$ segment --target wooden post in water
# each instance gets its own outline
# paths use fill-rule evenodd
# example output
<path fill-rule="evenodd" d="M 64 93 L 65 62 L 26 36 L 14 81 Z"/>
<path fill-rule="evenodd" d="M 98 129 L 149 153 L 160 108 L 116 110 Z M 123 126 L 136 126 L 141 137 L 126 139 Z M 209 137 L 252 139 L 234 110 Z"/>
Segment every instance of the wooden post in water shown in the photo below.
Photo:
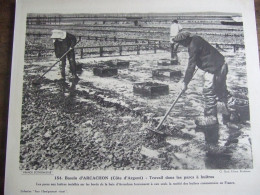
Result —
<path fill-rule="evenodd" d="M 100 57 L 103 57 L 103 47 L 100 47 Z"/>
<path fill-rule="evenodd" d="M 122 46 L 119 46 L 119 53 L 121 57 L 122 54 Z"/>
<path fill-rule="evenodd" d="M 38 58 L 41 57 L 41 50 L 39 50 L 38 53 Z"/>
<path fill-rule="evenodd" d="M 80 51 L 82 52 L 80 53 L 81 59 L 83 59 L 84 53 L 83 49 L 82 47 Z"/>
<path fill-rule="evenodd" d="M 238 46 L 235 44 L 234 43 L 233 48 L 235 54 L 238 49 Z"/>
<path fill-rule="evenodd" d="M 137 45 L 137 55 L 140 55 L 140 45 Z"/>

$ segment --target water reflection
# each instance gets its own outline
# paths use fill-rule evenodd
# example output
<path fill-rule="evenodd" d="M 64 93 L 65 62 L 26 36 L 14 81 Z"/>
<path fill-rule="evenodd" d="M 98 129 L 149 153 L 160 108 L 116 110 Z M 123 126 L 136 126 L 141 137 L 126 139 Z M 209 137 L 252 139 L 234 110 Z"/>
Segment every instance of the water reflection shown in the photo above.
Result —
<path fill-rule="evenodd" d="M 203 131 L 203 132 L 205 136 L 205 137 L 206 144 L 216 145 L 218 143 L 219 137 L 219 125 L 215 125 L 208 128 L 205 128 Z"/>
<path fill-rule="evenodd" d="M 222 155 L 208 156 L 206 157 L 205 161 L 205 165 L 207 169 L 227 169 L 232 165 L 231 160 L 231 156 L 232 155 L 228 154 L 223 153 Z"/>
<path fill-rule="evenodd" d="M 204 133 L 205 139 L 205 143 L 206 147 L 205 148 L 206 150 L 205 165 L 207 169 L 224 169 L 228 168 L 231 164 L 231 157 L 232 153 L 230 152 L 226 146 L 220 146 L 219 142 L 220 134 L 219 129 L 219 125 L 215 125 L 208 128 L 204 128 L 202 132 Z"/>
<path fill-rule="evenodd" d="M 79 80 L 77 79 L 70 79 L 71 83 L 68 83 L 64 81 L 60 81 L 59 83 L 60 89 L 60 93 L 59 91 L 60 98 L 61 98 L 64 105 L 65 106 L 63 106 L 66 111 L 72 111 L 75 106 L 76 102 L 76 87 L 78 83 Z"/>

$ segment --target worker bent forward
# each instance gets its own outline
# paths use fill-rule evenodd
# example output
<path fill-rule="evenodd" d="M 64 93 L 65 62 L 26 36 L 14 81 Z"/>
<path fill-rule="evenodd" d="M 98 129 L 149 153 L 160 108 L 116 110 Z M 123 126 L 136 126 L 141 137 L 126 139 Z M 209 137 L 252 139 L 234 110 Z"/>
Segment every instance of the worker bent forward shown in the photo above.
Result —
<path fill-rule="evenodd" d="M 66 60 L 66 56 L 67 56 L 70 66 L 70 70 L 74 78 L 78 78 L 76 73 L 76 69 L 75 54 L 74 49 L 73 49 L 76 44 L 76 37 L 73 35 L 64 31 L 58 30 L 54 30 L 53 29 L 51 38 L 54 40 L 54 44 L 55 54 L 57 58 L 61 58 L 61 62 L 60 66 L 62 79 L 66 80 L 65 79 L 65 72 Z M 69 50 L 70 50 L 67 54 L 67 55 L 62 58 L 61 57 Z"/>
<path fill-rule="evenodd" d="M 234 100 L 227 89 L 226 82 L 227 75 L 228 71 L 228 67 L 222 54 L 205 40 L 199 36 L 191 36 L 189 32 L 181 32 L 176 36 L 174 40 L 180 44 L 188 48 L 189 58 L 188 67 L 187 67 L 183 82 L 182 90 L 185 91 L 194 73 L 196 66 L 200 69 L 204 71 L 204 86 L 203 91 L 204 101 L 204 116 L 197 119 L 195 122 L 198 126 L 202 127 L 206 127 L 212 125 L 218 124 L 217 113 L 217 100 L 224 102 L 229 113 L 235 115 L 235 111 L 232 107 Z"/>

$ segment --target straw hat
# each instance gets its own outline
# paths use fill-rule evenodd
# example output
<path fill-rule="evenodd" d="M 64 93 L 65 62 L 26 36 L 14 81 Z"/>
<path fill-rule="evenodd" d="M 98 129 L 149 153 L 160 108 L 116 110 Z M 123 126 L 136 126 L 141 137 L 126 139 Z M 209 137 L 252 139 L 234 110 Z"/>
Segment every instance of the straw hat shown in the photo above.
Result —
<path fill-rule="evenodd" d="M 66 32 L 61 30 L 52 30 L 51 40 L 52 39 L 65 39 L 66 37 Z"/>

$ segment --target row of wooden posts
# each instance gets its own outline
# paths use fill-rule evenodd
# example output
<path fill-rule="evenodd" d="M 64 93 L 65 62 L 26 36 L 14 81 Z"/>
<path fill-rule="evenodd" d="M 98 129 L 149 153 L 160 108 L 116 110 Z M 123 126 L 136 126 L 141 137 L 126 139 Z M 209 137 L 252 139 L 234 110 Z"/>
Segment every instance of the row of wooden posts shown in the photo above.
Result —
<path fill-rule="evenodd" d="M 107 47 L 119 47 L 119 55 L 122 56 L 123 48 L 124 47 L 135 47 L 136 49 L 137 50 L 133 50 L 131 51 L 136 51 L 137 53 L 135 54 L 140 55 L 141 47 L 142 46 L 146 46 L 148 49 L 148 51 L 151 45 L 153 48 L 154 53 L 157 53 L 157 49 L 160 48 L 160 46 L 157 48 L 157 44 L 148 44 L 146 45 L 127 45 L 121 46 L 123 45 L 119 46 L 103 46 L 99 47 L 99 51 L 100 57 L 103 57 L 105 52 L 104 53 L 104 48 Z M 84 56 L 84 48 L 89 48 L 87 47 L 84 47 L 80 48 L 80 52 L 81 60 Z"/>
<path fill-rule="evenodd" d="M 144 46 L 149 49 L 144 49 L 146 50 L 150 50 L 150 48 L 154 48 L 152 49 L 154 53 L 157 53 L 157 50 L 161 48 L 155 43 L 154 44 L 138 45 L 129 45 L 111 46 L 105 46 L 87 47 L 78 47 L 74 49 L 76 50 L 80 50 L 80 58 L 83 59 L 85 54 L 84 50 L 87 49 L 94 49 L 98 48 L 99 49 L 99 53 L 98 51 L 100 57 L 103 57 L 105 53 L 109 53 L 109 51 L 104 51 L 104 47 L 105 48 L 117 47 L 119 52 L 119 55 L 122 56 L 123 54 L 123 47 L 135 47 L 135 49 L 131 50 L 126 50 L 126 52 L 132 51 L 136 51 L 136 54 L 139 55 L 140 55 L 141 51 L 141 47 Z M 38 52 L 37 58 L 38 57 L 43 57 L 42 53 L 45 51 L 54 51 L 54 49 L 43 49 L 45 50 L 38 49 L 34 49 L 36 50 L 31 50 L 29 51 L 34 51 Z M 112 51 L 113 53 L 115 52 L 113 51 Z"/>
<path fill-rule="evenodd" d="M 141 44 L 133 45 L 129 45 L 111 46 L 101 46 L 83 47 L 79 47 L 75 48 L 75 50 L 79 50 L 80 58 L 83 59 L 85 55 L 84 49 L 99 49 L 99 52 L 95 52 L 95 53 L 99 53 L 99 56 L 103 58 L 105 53 L 109 53 L 109 51 L 105 51 L 104 48 L 110 48 L 115 47 L 113 48 L 118 48 L 119 54 L 121 57 L 123 54 L 123 47 L 133 47 L 136 49 L 130 50 L 126 50 L 126 52 L 132 51 L 136 51 L 136 54 L 139 55 L 141 54 L 141 47 L 145 47 L 146 49 L 143 50 L 153 50 L 153 53 L 157 53 L 158 50 L 165 50 L 165 49 L 161 47 L 160 42 L 159 43 L 155 43 L 145 44 L 139 45 Z M 38 57 L 43 57 L 42 53 L 45 51 L 54 51 L 54 49 L 43 49 L 45 50 L 38 49 L 34 49 L 36 50 L 29 50 L 38 52 L 37 58 Z M 244 45 L 234 44 L 233 45 L 232 44 L 234 53 L 235 52 L 240 48 L 244 48 Z M 216 44 L 216 47 L 219 48 L 221 44 Z M 114 53 L 114 51 L 111 51 L 111 53 Z"/>
<path fill-rule="evenodd" d="M 169 46 L 163 47 L 164 44 L 168 45 L 169 43 L 168 41 L 160 40 L 153 40 L 138 38 L 140 39 L 123 38 L 111 37 L 107 37 L 87 36 L 78 36 L 78 41 L 82 40 L 82 38 L 89 40 L 96 40 L 100 39 L 108 40 L 112 40 L 116 41 L 121 39 L 121 40 L 134 42 L 137 43 L 140 41 L 144 41 L 148 43 L 146 44 L 137 44 L 127 45 L 107 46 L 100 46 L 82 47 L 78 47 L 75 49 L 80 50 L 80 54 L 81 60 L 84 56 L 84 49 L 90 49 L 90 48 L 94 49 L 99 48 L 99 53 L 100 57 L 103 57 L 105 52 L 109 53 L 109 51 L 104 51 L 104 48 L 108 48 L 117 47 L 119 52 L 120 57 L 121 56 L 123 52 L 123 47 L 132 47 L 137 48 L 131 51 L 136 51 L 136 55 L 140 55 L 141 47 L 145 47 L 146 49 L 144 50 L 150 50 L 150 48 L 152 48 L 154 52 L 155 53 L 156 53 L 158 49 L 164 50 L 168 50 L 166 49 L 170 47 Z M 227 45 L 233 47 L 233 51 L 235 52 L 240 48 L 244 48 L 244 45 L 240 44 L 226 44 L 212 43 L 217 48 L 221 49 L 220 45 Z M 45 51 L 53 51 L 53 49 L 31 49 L 33 50 L 29 50 L 28 49 L 29 53 L 34 51 L 38 52 L 38 57 L 43 57 L 42 53 Z M 49 34 L 38 34 L 40 35 L 49 36 Z M 27 35 L 36 35 L 31 33 Z"/>

